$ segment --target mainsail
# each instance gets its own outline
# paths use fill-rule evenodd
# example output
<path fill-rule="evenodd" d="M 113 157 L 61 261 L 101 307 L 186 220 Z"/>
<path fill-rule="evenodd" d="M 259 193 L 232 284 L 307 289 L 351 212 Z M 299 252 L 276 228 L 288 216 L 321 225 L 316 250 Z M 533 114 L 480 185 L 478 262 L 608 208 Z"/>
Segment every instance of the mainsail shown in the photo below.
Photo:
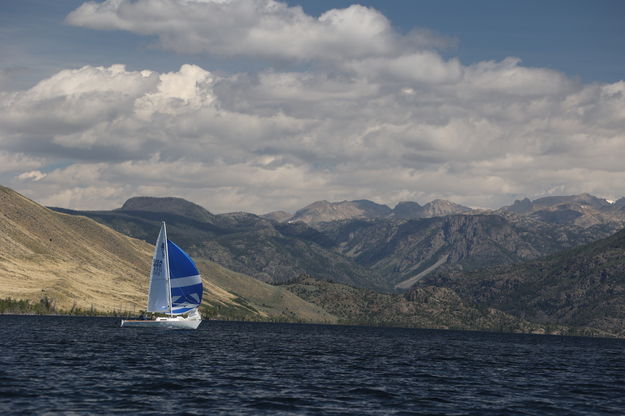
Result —
<path fill-rule="evenodd" d="M 156 243 L 151 272 L 147 311 L 163 313 L 170 312 L 170 300 L 169 269 L 167 266 L 167 254 L 165 242 L 167 241 L 166 230 L 165 224 L 163 223 Z"/>
<path fill-rule="evenodd" d="M 148 312 L 157 312 L 177 315 L 185 313 L 199 306 L 201 302 L 203 289 L 199 271 L 190 257 L 174 243 L 167 239 L 165 223 L 163 223 L 156 244 L 152 267 L 148 300 Z"/>

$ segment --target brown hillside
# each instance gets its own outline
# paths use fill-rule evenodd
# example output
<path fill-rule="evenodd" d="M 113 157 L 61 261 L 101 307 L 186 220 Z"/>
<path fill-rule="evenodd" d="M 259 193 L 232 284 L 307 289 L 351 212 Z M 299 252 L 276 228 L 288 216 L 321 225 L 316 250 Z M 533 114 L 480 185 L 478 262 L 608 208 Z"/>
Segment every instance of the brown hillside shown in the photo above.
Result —
<path fill-rule="evenodd" d="M 115 309 L 132 309 L 144 304 L 147 291 L 147 277 L 150 267 L 151 247 L 144 242 L 126 237 L 87 218 L 67 215 L 54 212 L 5 187 L 0 187 L 0 297 L 9 297 L 36 301 L 45 296 L 53 300 L 58 308 L 69 309 L 74 305 L 87 309 L 92 307 L 101 311 L 111 311 Z"/>

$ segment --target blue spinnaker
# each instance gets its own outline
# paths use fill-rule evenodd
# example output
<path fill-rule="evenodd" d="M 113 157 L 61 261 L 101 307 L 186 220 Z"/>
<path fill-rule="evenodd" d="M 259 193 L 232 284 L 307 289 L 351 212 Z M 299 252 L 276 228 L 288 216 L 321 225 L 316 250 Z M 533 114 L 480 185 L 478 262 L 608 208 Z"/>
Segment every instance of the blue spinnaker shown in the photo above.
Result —
<path fill-rule="evenodd" d="M 181 314 L 189 311 L 199 306 L 202 299 L 203 288 L 199 271 L 191 258 L 180 248 L 174 242 L 167 240 L 168 250 L 171 290 L 172 308 L 172 314 Z"/>

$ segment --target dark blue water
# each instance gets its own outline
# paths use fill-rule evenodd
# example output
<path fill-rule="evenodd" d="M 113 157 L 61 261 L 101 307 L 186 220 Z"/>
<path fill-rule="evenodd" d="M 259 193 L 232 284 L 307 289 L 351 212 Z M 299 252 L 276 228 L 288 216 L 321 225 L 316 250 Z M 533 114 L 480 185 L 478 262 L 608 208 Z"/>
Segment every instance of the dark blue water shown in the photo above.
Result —
<path fill-rule="evenodd" d="M 0 414 L 151 414 L 190 415 L 217 414 L 440 415 L 625 415 L 625 340 L 499 334 L 467 332 L 312 325 L 204 322 L 197 331 L 163 331 L 119 328 L 119 319 L 101 318 L 0 316 Z"/>

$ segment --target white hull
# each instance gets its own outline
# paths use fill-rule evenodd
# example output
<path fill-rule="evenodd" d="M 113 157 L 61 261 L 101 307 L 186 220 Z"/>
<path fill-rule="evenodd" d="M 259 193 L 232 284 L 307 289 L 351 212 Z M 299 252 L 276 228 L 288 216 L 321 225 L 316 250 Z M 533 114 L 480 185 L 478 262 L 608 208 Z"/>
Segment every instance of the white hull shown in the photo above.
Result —
<path fill-rule="evenodd" d="M 200 318 L 167 317 L 166 317 L 164 318 L 157 318 L 154 320 L 121 320 L 121 327 L 136 328 L 146 328 L 169 329 L 197 329 L 201 322 Z"/>

